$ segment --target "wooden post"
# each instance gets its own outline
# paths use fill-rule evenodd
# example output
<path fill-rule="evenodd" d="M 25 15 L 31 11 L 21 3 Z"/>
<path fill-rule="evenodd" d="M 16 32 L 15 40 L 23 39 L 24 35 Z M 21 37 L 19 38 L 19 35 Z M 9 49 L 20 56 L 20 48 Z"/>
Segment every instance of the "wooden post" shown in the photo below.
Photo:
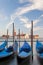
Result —
<path fill-rule="evenodd" d="M 31 42 L 32 54 L 32 62 L 33 60 L 33 21 L 31 21 Z"/>
<path fill-rule="evenodd" d="M 14 22 L 13 25 L 13 53 L 14 51 L 14 46 L 15 48 L 14 41 Z"/>
<path fill-rule="evenodd" d="M 8 41 L 8 28 L 7 30 L 7 43 Z M 8 47 L 8 42 L 7 44 L 7 49 Z"/>
<path fill-rule="evenodd" d="M 14 31 L 15 33 L 14 26 L 14 22 L 13 25 L 13 51 L 15 56 L 15 60 L 16 64 L 14 65 L 17 65 L 17 55 L 14 51 L 15 43 L 15 38 Z"/>
<path fill-rule="evenodd" d="M 13 24 L 13 46 L 14 44 L 14 22 Z"/>
<path fill-rule="evenodd" d="M 20 48 L 20 28 L 19 30 L 19 50 Z"/>

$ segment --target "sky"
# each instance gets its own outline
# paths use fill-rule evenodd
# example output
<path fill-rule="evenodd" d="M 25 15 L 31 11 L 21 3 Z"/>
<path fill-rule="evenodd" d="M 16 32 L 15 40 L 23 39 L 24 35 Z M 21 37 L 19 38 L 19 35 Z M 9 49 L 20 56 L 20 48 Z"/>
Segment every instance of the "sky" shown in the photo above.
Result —
<path fill-rule="evenodd" d="M 33 25 L 34 23 L 33 30 L 34 34 L 37 34 L 41 37 L 43 37 L 43 0 L 0 0 L 0 36 L 4 34 L 6 34 L 6 30 L 8 29 L 9 30 L 9 34 L 12 34 L 12 23 L 14 22 L 16 32 L 18 33 L 18 30 L 20 27 L 21 33 L 23 32 L 27 34 L 27 33 L 30 34 L 32 33 L 30 33 L 31 31 L 31 22 L 33 19 Z"/>

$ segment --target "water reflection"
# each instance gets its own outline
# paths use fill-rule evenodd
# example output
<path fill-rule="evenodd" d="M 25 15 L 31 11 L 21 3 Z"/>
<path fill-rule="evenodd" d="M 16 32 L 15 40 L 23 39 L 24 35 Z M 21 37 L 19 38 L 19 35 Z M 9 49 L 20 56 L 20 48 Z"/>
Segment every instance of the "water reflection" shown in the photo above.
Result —
<path fill-rule="evenodd" d="M 12 62 L 14 62 L 14 57 L 8 57 L 10 58 L 6 58 L 2 60 L 1 58 L 0 61 L 0 65 L 4 65 L 2 64 L 8 65 L 12 65 Z"/>

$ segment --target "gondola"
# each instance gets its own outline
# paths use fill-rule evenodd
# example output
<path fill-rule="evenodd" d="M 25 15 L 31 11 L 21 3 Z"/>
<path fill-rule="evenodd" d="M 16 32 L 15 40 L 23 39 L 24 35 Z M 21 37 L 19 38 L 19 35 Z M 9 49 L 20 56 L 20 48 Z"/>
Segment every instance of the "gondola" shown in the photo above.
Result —
<path fill-rule="evenodd" d="M 36 43 L 36 45 L 37 57 L 40 63 L 43 63 L 43 44 L 37 40 Z"/>
<path fill-rule="evenodd" d="M 14 52 L 13 51 L 13 47 L 11 45 L 10 47 L 3 49 L 5 50 L 0 51 L 0 60 L 3 59 L 4 59 L 11 56 L 11 54 L 12 56 Z"/>
<path fill-rule="evenodd" d="M 27 41 L 26 42 L 25 40 L 23 45 L 19 50 L 19 52 L 17 56 L 18 63 L 20 64 L 24 63 L 22 64 L 29 62 L 30 61 L 31 53 L 31 48 Z"/>
<path fill-rule="evenodd" d="M 5 40 L 5 41 L 1 43 L 0 47 L 0 51 L 4 50 L 7 45 L 8 42 Z"/>
<path fill-rule="evenodd" d="M 12 56 L 13 57 L 17 50 L 18 44 L 16 40 L 14 43 L 14 45 L 10 46 L 7 48 L 6 47 L 2 50 L 0 52 L 0 59 L 5 59 Z M 5 46 L 5 43 L 4 44 Z M 3 47 L 2 46 L 2 48 L 3 48 Z"/>

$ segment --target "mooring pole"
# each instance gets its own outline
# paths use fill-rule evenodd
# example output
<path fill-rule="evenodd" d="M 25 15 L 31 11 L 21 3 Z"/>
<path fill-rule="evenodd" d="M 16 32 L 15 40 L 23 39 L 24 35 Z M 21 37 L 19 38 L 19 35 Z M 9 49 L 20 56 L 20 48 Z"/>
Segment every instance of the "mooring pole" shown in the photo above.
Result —
<path fill-rule="evenodd" d="M 7 30 L 7 43 L 8 41 L 8 28 Z M 7 44 L 7 49 L 8 47 L 8 42 Z"/>
<path fill-rule="evenodd" d="M 13 24 L 13 46 L 14 44 L 14 22 Z"/>
<path fill-rule="evenodd" d="M 31 21 L 31 42 L 32 54 L 32 62 L 33 60 L 33 21 Z"/>
<path fill-rule="evenodd" d="M 17 60 L 17 55 L 14 50 L 15 46 L 15 36 L 14 31 L 15 33 L 14 26 L 14 22 L 13 24 L 13 50 L 15 57 L 15 65 L 18 65 Z"/>
<path fill-rule="evenodd" d="M 13 53 L 14 51 L 15 44 L 14 43 L 15 42 L 14 39 L 15 35 L 14 37 L 14 22 L 13 24 Z"/>
<path fill-rule="evenodd" d="M 19 30 L 19 51 L 20 49 L 20 28 Z"/>
<path fill-rule="evenodd" d="M 16 57 L 17 55 L 17 49 L 16 51 L 16 53 L 14 49 L 15 47 L 16 49 L 15 43 L 15 36 L 14 31 L 15 33 L 14 26 L 14 22 L 13 25 L 13 50 L 15 54 Z"/>

